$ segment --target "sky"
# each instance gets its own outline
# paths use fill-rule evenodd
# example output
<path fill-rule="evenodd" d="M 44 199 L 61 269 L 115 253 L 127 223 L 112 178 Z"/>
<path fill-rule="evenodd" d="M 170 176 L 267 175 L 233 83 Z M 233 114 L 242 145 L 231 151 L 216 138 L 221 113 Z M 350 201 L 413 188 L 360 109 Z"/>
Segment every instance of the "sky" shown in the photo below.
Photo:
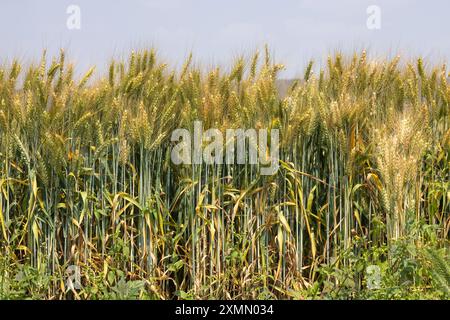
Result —
<path fill-rule="evenodd" d="M 132 49 L 155 47 L 161 57 L 174 66 L 182 65 L 182 61 L 192 52 L 197 64 L 209 66 L 217 64 L 227 66 L 240 54 L 248 55 L 267 44 L 276 60 L 287 67 L 281 77 L 291 78 L 301 74 L 310 59 L 316 60 L 319 65 L 329 54 L 338 50 L 348 53 L 365 48 L 373 55 L 387 57 L 399 54 L 407 58 L 422 56 L 432 63 L 450 62 L 450 1 L 443 0 L 277 0 L 70 0 L 0 0 L 0 60 L 4 62 L 16 57 L 26 62 L 38 61 L 45 47 L 49 55 L 57 55 L 60 48 L 64 48 L 69 58 L 82 73 L 93 65 L 97 65 L 97 73 L 103 72 L 111 58 L 122 58 L 127 56 Z M 376 18 L 380 28 L 368 28 L 367 21 L 373 18 L 373 11 L 367 12 L 368 7 L 376 5 L 380 11 Z M 79 13 L 74 21 L 74 11 L 67 11 L 72 4 L 78 7 Z"/>

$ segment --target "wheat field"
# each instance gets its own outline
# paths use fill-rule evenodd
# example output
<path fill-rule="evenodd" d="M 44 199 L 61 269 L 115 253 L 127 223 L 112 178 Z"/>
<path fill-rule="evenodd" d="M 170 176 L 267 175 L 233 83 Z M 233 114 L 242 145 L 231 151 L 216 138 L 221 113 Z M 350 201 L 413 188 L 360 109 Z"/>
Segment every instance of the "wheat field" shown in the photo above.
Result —
<path fill-rule="evenodd" d="M 350 55 L 335 53 L 319 71 L 312 61 L 285 94 L 280 94 L 277 84 L 283 65 L 276 63 L 267 50 L 238 58 L 228 68 L 198 68 L 190 55 L 181 69 L 174 68 L 159 59 L 155 49 L 132 52 L 127 61 L 111 61 L 107 74 L 94 80 L 94 67 L 79 79 L 63 52 L 49 64 L 45 52 L 39 64 L 5 63 L 0 68 L 0 299 L 361 299 L 448 298 L 450 293 L 449 235 L 450 223 L 450 88 L 446 65 L 434 65 L 420 58 L 413 60 L 372 58 L 364 51 Z M 280 130 L 279 168 L 274 175 L 259 175 L 258 166 L 250 164 L 208 164 L 176 165 L 171 162 L 171 132 L 178 128 L 191 129 L 197 119 L 207 128 L 263 128 Z M 67 281 L 67 268 L 75 265 L 80 273 L 76 288 Z M 379 274 L 375 284 L 367 271 L 374 266 Z"/>

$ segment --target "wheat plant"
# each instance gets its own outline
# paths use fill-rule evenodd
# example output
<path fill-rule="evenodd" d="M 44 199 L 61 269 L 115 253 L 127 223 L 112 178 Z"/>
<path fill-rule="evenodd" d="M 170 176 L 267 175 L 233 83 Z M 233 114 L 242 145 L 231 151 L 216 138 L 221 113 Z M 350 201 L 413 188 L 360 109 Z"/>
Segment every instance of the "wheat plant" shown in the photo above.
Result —
<path fill-rule="evenodd" d="M 92 81 L 93 68 L 78 80 L 63 52 L 49 64 L 45 52 L 40 63 L 23 66 L 17 61 L 0 66 L 0 297 L 27 296 L 50 299 L 70 299 L 121 298 L 122 286 L 136 293 L 136 298 L 170 299 L 181 298 L 265 299 L 321 297 L 330 285 L 341 287 L 348 283 L 335 275 L 349 267 L 352 271 L 351 297 L 363 289 L 366 277 L 355 257 L 366 257 L 366 265 L 377 255 L 364 255 L 384 246 L 390 248 L 405 239 L 416 249 L 434 247 L 447 249 L 450 224 L 450 88 L 446 66 L 427 67 L 423 60 L 408 61 L 369 58 L 365 51 L 348 57 L 339 53 L 329 58 L 325 68 L 317 71 L 312 61 L 307 67 L 303 79 L 298 79 L 283 97 L 277 88 L 278 74 L 284 67 L 274 62 L 267 49 L 261 54 L 238 58 L 229 70 L 214 67 L 205 69 L 195 66 L 191 55 L 179 71 L 160 61 L 154 49 L 130 53 L 129 61 L 112 61 L 109 66 L 109 74 Z M 171 162 L 171 132 L 177 128 L 192 129 L 194 121 L 201 121 L 206 128 L 230 129 L 237 128 L 263 128 L 280 130 L 280 166 L 275 175 L 261 176 L 257 166 L 249 164 L 208 164 L 176 165 Z M 72 265 L 80 266 L 81 289 L 67 287 L 66 269 Z M 16 284 L 28 270 L 34 270 L 37 279 L 47 279 L 45 285 L 38 281 Z M 391 250 L 386 250 L 377 261 L 394 265 Z M 449 288 L 444 276 L 438 276 L 441 287 Z M 446 263 L 432 255 L 442 269 Z M 422 288 L 428 288 L 432 282 L 424 279 Z M 327 268 L 338 273 L 326 274 Z"/>

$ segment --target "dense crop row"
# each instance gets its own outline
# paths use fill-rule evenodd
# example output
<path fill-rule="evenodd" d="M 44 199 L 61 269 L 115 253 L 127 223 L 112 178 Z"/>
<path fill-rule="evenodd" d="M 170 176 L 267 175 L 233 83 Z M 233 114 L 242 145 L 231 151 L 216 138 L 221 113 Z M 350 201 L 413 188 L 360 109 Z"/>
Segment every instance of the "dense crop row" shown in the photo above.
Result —
<path fill-rule="evenodd" d="M 369 60 L 364 52 L 349 58 L 336 54 L 322 71 L 314 73 L 312 62 L 307 68 L 303 79 L 296 81 L 284 98 L 277 91 L 277 74 L 283 67 L 273 63 L 267 51 L 262 57 L 238 58 L 228 72 L 218 68 L 204 70 L 193 66 L 190 57 L 181 70 L 175 71 L 159 61 L 153 50 L 130 54 L 129 62 L 110 63 L 109 76 L 90 84 L 91 69 L 81 80 L 74 79 L 72 66 L 65 63 L 64 54 L 47 66 L 45 55 L 40 64 L 22 69 L 17 61 L 0 68 L 0 297 L 79 298 L 127 297 L 172 298 L 294 298 L 322 296 L 339 297 L 364 297 L 368 278 L 366 268 L 373 264 L 381 269 L 381 284 L 370 292 L 381 297 L 402 297 L 406 289 L 424 296 L 430 292 L 433 298 L 448 293 L 450 278 L 446 249 L 450 225 L 450 147 L 449 114 L 450 88 L 445 67 L 427 68 L 421 59 L 411 63 L 394 60 Z M 192 129 L 195 120 L 200 120 L 205 128 L 263 128 L 280 130 L 280 168 L 274 176 L 259 175 L 258 166 L 248 164 L 174 165 L 171 161 L 171 132 L 177 128 Z M 65 271 L 69 265 L 80 266 L 82 288 L 71 290 L 67 286 Z"/>

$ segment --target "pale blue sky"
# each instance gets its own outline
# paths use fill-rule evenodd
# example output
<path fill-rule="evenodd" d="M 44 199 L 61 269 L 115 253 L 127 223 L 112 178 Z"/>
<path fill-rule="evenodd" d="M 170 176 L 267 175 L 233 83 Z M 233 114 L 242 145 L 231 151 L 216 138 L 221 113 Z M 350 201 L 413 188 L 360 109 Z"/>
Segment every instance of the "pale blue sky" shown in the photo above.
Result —
<path fill-rule="evenodd" d="M 436 62 L 450 62 L 450 0 L 423 1 L 419 0 L 289 0 L 281 1 L 263 0 L 90 0 L 0 0 L 0 60 L 19 57 L 24 61 L 39 58 L 43 48 L 47 48 L 50 54 L 57 54 L 60 47 L 67 49 L 69 58 L 83 71 L 95 63 L 103 71 L 111 56 L 120 57 L 134 48 L 155 46 L 163 57 L 173 64 L 181 64 L 180 60 L 186 57 L 189 51 L 193 51 L 196 61 L 209 65 L 214 63 L 227 64 L 235 55 L 249 53 L 266 42 L 275 54 L 276 59 L 288 67 L 283 77 L 292 77 L 301 72 L 310 58 L 321 59 L 334 50 L 339 49 L 347 52 L 366 47 L 374 54 L 389 55 L 400 53 L 408 57 L 421 55 Z M 367 15 L 366 10 L 369 5 L 378 5 L 381 9 L 381 30 L 368 30 L 366 26 Z M 69 30 L 66 26 L 67 15 L 66 10 L 71 3 L 81 8 L 81 30 Z"/>

